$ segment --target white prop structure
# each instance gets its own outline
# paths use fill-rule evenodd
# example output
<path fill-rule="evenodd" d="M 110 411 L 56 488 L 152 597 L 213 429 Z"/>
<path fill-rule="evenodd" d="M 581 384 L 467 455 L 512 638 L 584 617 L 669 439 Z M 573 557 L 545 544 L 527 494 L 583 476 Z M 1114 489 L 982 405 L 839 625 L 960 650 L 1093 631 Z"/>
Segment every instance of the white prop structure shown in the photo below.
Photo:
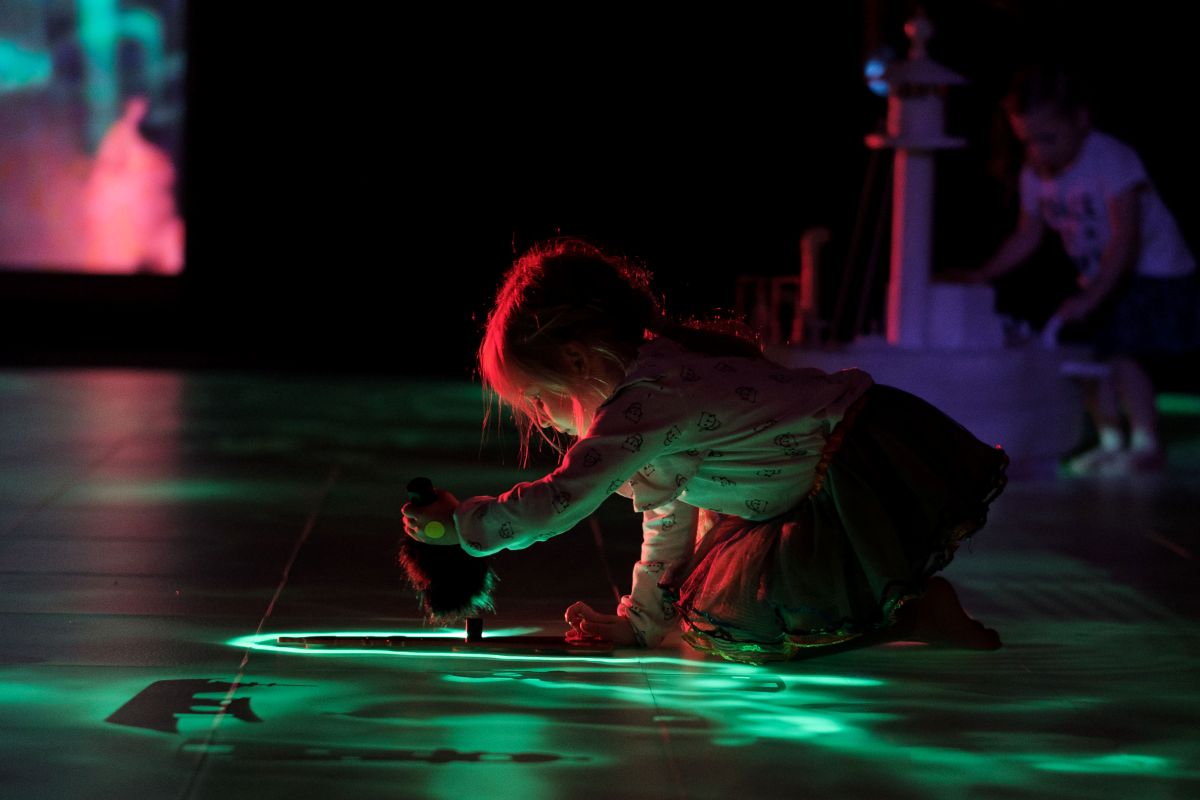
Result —
<path fill-rule="evenodd" d="M 1052 474 L 1056 459 L 1079 442 L 1083 413 L 1077 387 L 1064 376 L 1063 363 L 1079 355 L 1038 346 L 1005 347 L 1002 319 L 994 312 L 993 290 L 988 286 L 934 282 L 931 273 L 934 215 L 934 164 L 936 152 L 965 146 L 965 141 L 944 133 L 945 99 L 948 87 L 966 84 L 965 79 L 930 58 L 925 47 L 934 32 L 931 24 L 921 13 L 904 27 L 912 42 L 908 58 L 891 64 L 884 75 L 890 88 L 886 132 L 865 137 L 868 148 L 895 150 L 890 268 L 886 313 L 886 339 L 868 336 L 836 349 L 811 347 L 803 340 L 768 345 L 768 355 L 787 366 L 814 366 L 830 371 L 855 366 L 869 371 L 878 382 L 905 389 L 937 405 L 985 441 L 1003 445 L 1013 458 L 1013 474 L 1036 476 Z"/>

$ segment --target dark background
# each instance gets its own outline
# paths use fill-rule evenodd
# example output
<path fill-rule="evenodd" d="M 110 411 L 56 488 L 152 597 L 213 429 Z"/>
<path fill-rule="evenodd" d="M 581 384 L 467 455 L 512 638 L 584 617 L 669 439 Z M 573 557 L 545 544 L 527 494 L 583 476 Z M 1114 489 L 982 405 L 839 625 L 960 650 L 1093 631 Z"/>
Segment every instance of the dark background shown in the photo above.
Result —
<path fill-rule="evenodd" d="M 799 11 L 598 9 L 531 13 L 466 10 L 438 14 L 373 4 L 353 4 L 319 13 L 283 5 L 195 2 L 189 5 L 188 117 L 181 198 L 188 227 L 187 271 L 182 279 L 68 277 L 0 273 L 4 363 L 165 366 L 470 375 L 471 355 L 493 291 L 514 254 L 543 237 L 559 234 L 584 235 L 649 263 L 672 310 L 684 315 L 732 305 L 736 274 L 783 274 L 798 269 L 798 240 L 805 229 L 824 224 L 834 233 L 821 268 L 826 304 L 847 272 L 857 210 L 882 192 L 882 183 L 864 184 L 868 160 L 862 137 L 879 126 L 886 108 L 861 80 L 864 57 L 883 44 L 905 53 L 903 26 L 916 4 L 881 0 L 824 4 Z M 1095 84 L 1097 123 L 1135 145 L 1190 236 L 1196 225 L 1193 111 L 1193 34 L 1184 12 L 1167 3 L 1107 3 L 942 1 L 923 3 L 937 29 L 930 53 L 973 83 L 948 95 L 948 128 L 971 146 L 939 155 L 935 270 L 974 266 L 995 248 L 1014 219 L 1016 153 L 995 105 L 1011 70 L 1028 57 L 1051 50 L 1075 62 Z M 858 233 L 859 251 L 867 250 L 874 223 Z"/>

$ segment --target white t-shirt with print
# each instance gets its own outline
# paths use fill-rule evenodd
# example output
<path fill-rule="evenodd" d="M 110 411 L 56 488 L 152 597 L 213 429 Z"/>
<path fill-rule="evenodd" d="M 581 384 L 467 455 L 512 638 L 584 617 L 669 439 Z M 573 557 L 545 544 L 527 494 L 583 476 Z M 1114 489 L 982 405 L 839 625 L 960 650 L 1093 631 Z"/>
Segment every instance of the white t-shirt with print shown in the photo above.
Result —
<path fill-rule="evenodd" d="M 1093 130 L 1088 133 L 1074 162 L 1059 175 L 1048 178 L 1039 176 L 1027 164 L 1020 173 L 1021 210 L 1037 216 L 1060 235 L 1067 254 L 1084 278 L 1093 278 L 1099 266 L 1100 258 L 1112 235 L 1108 211 L 1108 203 L 1118 195 L 1140 187 L 1141 214 L 1140 247 L 1136 264 L 1136 274 L 1153 277 L 1181 277 L 1195 271 L 1195 261 L 1171 213 L 1152 184 L 1138 155 L 1132 148 L 1106 133 Z"/>

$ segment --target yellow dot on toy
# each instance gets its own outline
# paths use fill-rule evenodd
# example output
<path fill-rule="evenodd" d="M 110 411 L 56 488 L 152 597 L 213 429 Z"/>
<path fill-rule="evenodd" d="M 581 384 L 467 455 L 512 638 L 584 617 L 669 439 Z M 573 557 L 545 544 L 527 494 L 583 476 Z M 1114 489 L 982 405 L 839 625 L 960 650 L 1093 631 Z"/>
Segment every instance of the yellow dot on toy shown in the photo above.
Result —
<path fill-rule="evenodd" d="M 445 528 L 443 524 L 437 521 L 432 521 L 425 526 L 424 533 L 426 538 L 433 539 L 441 539 L 445 534 Z"/>

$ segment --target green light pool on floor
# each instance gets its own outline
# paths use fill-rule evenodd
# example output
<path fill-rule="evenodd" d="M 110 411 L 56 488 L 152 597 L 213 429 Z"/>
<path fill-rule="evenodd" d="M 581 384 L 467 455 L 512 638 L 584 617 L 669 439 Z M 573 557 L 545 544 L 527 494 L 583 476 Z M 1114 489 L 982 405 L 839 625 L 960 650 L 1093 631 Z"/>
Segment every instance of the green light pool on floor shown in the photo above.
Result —
<path fill-rule="evenodd" d="M 1096 756 L 1047 760 L 1034 764 L 1038 769 L 1055 772 L 1102 774 L 1141 774 L 1164 773 L 1172 769 L 1172 762 L 1168 759 L 1155 756 L 1128 754 L 1110 754 L 1102 756 Z"/>
<path fill-rule="evenodd" d="M 339 657 L 432 657 L 500 661 L 513 661 L 561 664 L 568 662 L 622 666 L 671 666 L 745 677 L 751 676 L 763 678 L 775 675 L 763 669 L 729 662 L 701 661 L 670 657 L 642 655 L 630 656 L 603 656 L 565 655 L 547 656 L 485 652 L 455 652 L 408 649 L 348 648 L 307 648 L 277 644 L 279 638 L 326 637 L 392 637 L 407 636 L 428 638 L 463 639 L 462 630 L 444 628 L 436 631 L 425 629 L 382 631 L 341 631 L 277 632 L 239 636 L 224 642 L 234 648 L 302 656 Z M 783 683 L 806 684 L 831 687 L 866 687 L 883 685 L 882 681 L 866 678 L 830 675 L 789 675 L 776 677 Z M 534 627 L 514 627 L 486 631 L 483 638 L 528 635 L 541 630 Z M 740 689 L 743 685 L 734 683 L 721 683 L 707 688 Z"/>
<path fill-rule="evenodd" d="M 1161 415 L 1170 416 L 1187 416 L 1200 417 L 1200 396 L 1188 394 L 1181 394 L 1163 393 L 1156 398 L 1156 407 Z"/>

